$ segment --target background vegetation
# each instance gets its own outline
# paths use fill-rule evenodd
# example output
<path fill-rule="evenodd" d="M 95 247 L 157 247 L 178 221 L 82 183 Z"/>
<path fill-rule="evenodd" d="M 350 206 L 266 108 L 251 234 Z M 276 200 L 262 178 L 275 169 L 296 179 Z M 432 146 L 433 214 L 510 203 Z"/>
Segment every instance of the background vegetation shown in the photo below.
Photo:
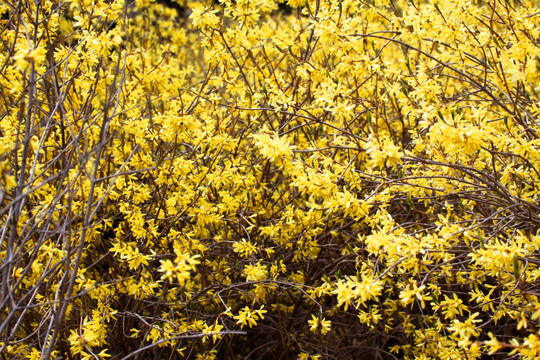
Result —
<path fill-rule="evenodd" d="M 540 211 L 539 74 L 540 11 L 533 0 L 407 0 L 288 0 L 282 3 L 269 0 L 172 1 L 124 0 L 8 0 L 0 3 L 0 225 L 0 356 L 4 359 L 224 359 L 231 358 L 308 359 L 537 359 L 540 355 L 539 317 Z"/>

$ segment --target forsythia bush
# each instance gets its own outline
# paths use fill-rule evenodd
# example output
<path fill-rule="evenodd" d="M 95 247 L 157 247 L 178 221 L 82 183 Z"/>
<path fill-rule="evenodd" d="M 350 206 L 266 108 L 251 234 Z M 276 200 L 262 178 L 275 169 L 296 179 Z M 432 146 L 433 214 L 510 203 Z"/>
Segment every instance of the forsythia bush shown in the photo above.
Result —
<path fill-rule="evenodd" d="M 166 4 L 147 0 L 7 0 L 0 3 L 0 277 L 0 353 L 3 359 L 215 359 L 219 358 L 468 359 L 540 358 L 540 74 L 540 10 L 533 0 L 286 0 L 170 1 Z"/>

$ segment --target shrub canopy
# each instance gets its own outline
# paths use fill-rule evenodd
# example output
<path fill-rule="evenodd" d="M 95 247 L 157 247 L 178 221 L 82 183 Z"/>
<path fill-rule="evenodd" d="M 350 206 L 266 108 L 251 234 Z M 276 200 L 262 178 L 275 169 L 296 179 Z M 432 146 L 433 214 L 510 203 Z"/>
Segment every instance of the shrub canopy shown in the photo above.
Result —
<path fill-rule="evenodd" d="M 540 11 L 532 0 L 372 0 L 291 0 L 281 3 L 270 0 L 171 1 L 75 0 L 65 2 L 10 0 L 0 3 L 0 203 L 0 353 L 4 359 L 253 358 L 458 359 L 509 358 L 537 359 L 540 355 L 539 251 L 540 87 Z"/>

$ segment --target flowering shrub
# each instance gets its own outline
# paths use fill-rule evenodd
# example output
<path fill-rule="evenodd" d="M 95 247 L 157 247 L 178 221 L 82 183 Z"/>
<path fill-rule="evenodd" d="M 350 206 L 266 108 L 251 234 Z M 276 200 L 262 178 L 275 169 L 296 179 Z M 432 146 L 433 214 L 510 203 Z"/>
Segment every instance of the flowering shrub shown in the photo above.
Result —
<path fill-rule="evenodd" d="M 169 5 L 147 0 L 74 0 L 66 2 L 20 0 L 1 2 L 0 116 L 0 354 L 9 359 L 250 358 L 340 358 L 453 359 L 508 358 L 537 359 L 540 355 L 539 249 L 540 84 L 540 11 L 532 0 L 368 1 L 289 0 L 281 3 L 269 0 L 169 1 Z"/>

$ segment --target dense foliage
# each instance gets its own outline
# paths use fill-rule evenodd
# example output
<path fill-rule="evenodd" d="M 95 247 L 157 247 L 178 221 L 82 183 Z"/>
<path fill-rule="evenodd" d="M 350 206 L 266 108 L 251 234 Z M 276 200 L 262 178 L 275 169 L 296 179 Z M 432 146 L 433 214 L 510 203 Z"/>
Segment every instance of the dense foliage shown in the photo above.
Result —
<path fill-rule="evenodd" d="M 475 359 L 538 358 L 540 354 L 540 233 L 540 126 L 540 10 L 533 0 L 331 0 L 242 0 L 155 2 L 144 0 L 8 0 L 0 3 L 0 226 L 0 354 L 3 359 L 174 359 L 255 358 Z"/>

